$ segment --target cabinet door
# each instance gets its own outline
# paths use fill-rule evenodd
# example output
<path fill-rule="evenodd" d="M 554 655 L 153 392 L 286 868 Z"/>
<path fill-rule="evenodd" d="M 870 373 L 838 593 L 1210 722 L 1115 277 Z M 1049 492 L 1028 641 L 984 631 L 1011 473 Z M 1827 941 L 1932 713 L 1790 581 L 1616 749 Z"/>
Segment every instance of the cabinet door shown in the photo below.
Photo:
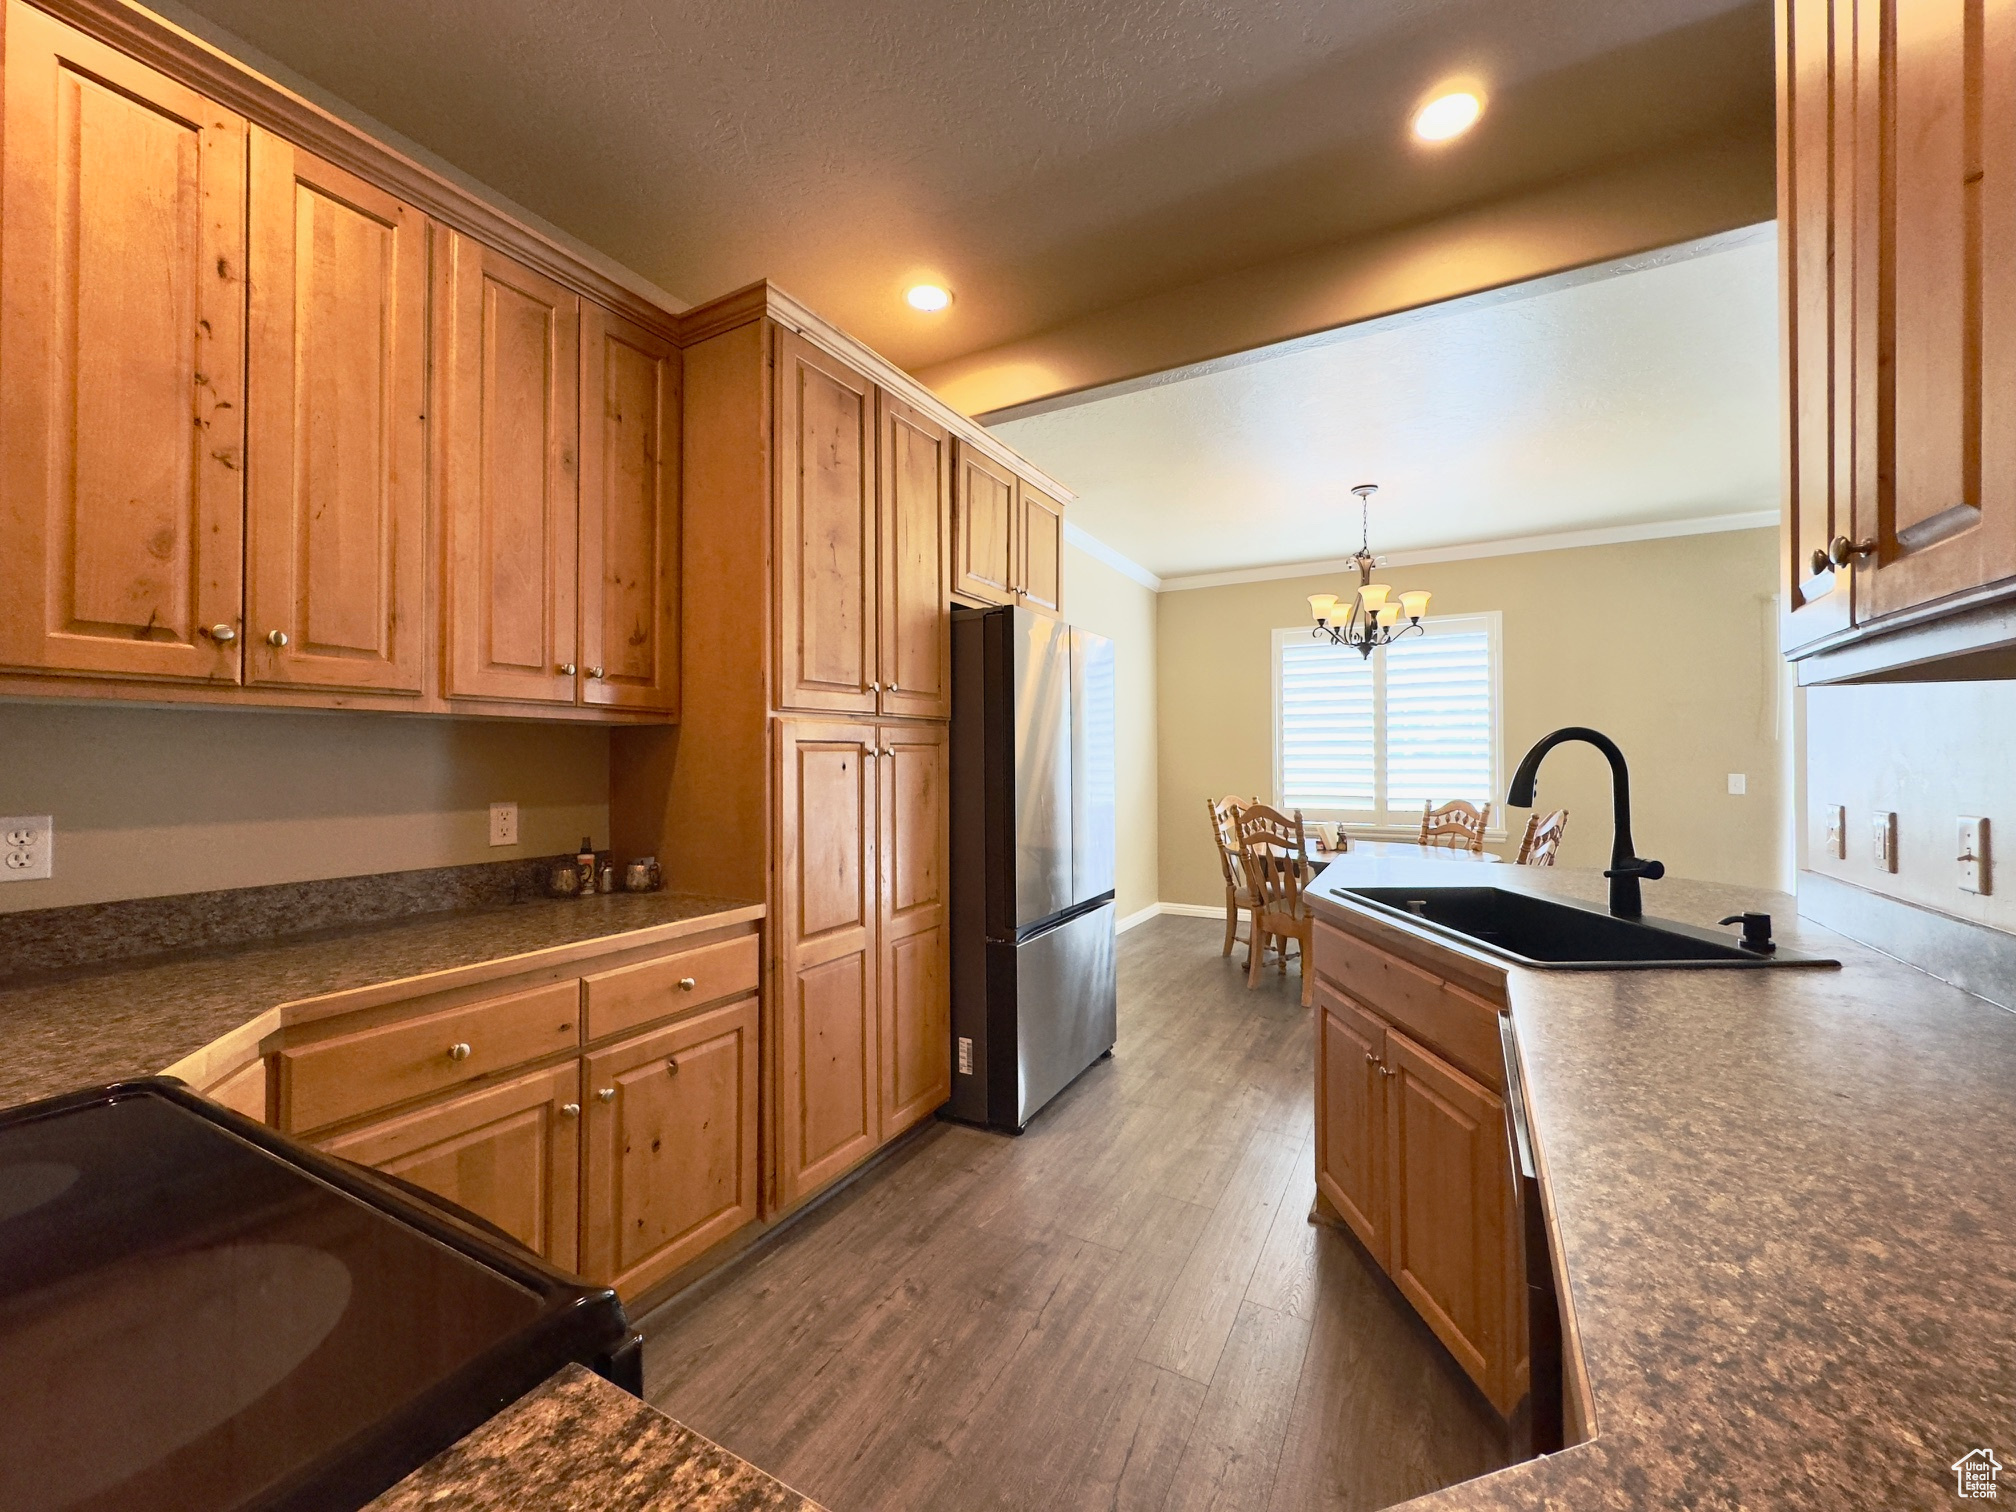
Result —
<path fill-rule="evenodd" d="M 1387 1153 L 1389 1204 L 1389 1274 L 1428 1324 L 1502 1413 L 1516 1404 L 1516 1366 L 1521 1344 L 1517 1298 L 1522 1279 L 1518 1272 L 1512 1186 L 1503 1102 L 1487 1089 L 1396 1030 L 1385 1032 Z"/>
<path fill-rule="evenodd" d="M 951 442 L 949 433 L 919 411 L 886 393 L 880 393 L 880 644 L 881 710 L 888 714 L 949 719 Z"/>
<path fill-rule="evenodd" d="M 424 572 L 427 253 L 424 216 L 390 195 L 255 126 L 251 137 L 249 386 L 254 396 L 248 439 L 246 682 L 418 693 L 427 649 Z"/>
<path fill-rule="evenodd" d="M 0 141 L 0 433 L 0 663 L 33 669 L 236 682 L 242 641 L 246 123 L 239 116 L 16 0 L 8 0 Z"/>
<path fill-rule="evenodd" d="M 1055 614 L 1061 605 L 1062 505 L 1027 482 L 1018 480 L 1019 516 L 1016 587 L 1018 599 L 1030 607 Z"/>
<path fill-rule="evenodd" d="M 1319 979 L 1314 989 L 1318 1018 L 1316 1095 L 1317 1179 L 1320 1190 L 1374 1256 L 1385 1265 L 1389 1257 L 1385 1179 L 1385 1024 Z"/>
<path fill-rule="evenodd" d="M 1880 167 L 1858 176 L 1867 193 L 1855 204 L 1856 291 L 1874 317 L 1859 321 L 1855 364 L 1859 423 L 1868 430 L 1874 462 L 1867 486 L 1857 488 L 1856 532 L 1875 543 L 1875 553 L 1858 568 L 1858 620 L 1886 614 L 2016 575 L 2016 10 L 1967 0 L 1913 0 L 1909 3 L 1837 0 L 1835 42 L 1840 55 L 1852 16 L 1856 66 L 1853 117 L 1857 154 L 1881 158 Z"/>
<path fill-rule="evenodd" d="M 445 695 L 567 703 L 575 702 L 579 301 L 571 292 L 464 235 L 436 226 L 435 276 L 437 461 L 443 536 Z"/>
<path fill-rule="evenodd" d="M 789 331 L 777 331 L 775 424 L 778 510 L 778 697 L 782 708 L 873 713 L 876 706 L 876 524 L 874 386 L 844 364 Z"/>
<path fill-rule="evenodd" d="M 991 604 L 1014 603 L 1018 498 L 1016 477 L 991 459 L 963 445 L 958 448 L 953 539 L 954 562 L 953 591 Z"/>
<path fill-rule="evenodd" d="M 581 699 L 589 704 L 677 713 L 679 681 L 679 353 L 672 341 L 586 302 L 582 307 L 582 416 L 580 557 Z"/>
<path fill-rule="evenodd" d="M 552 1263 L 572 1270 L 577 1256 L 579 1141 L 581 1103 L 580 1062 L 569 1063 L 457 1096 L 451 1100 L 339 1136 L 321 1145 L 328 1152 L 384 1171 L 432 1191 L 498 1226 Z"/>
<path fill-rule="evenodd" d="M 775 1146 L 777 1199 L 785 1203 L 810 1193 L 855 1165 L 879 1144 L 878 959 L 876 936 L 878 881 L 878 759 L 873 727 L 778 720 L 777 1001 Z"/>
<path fill-rule="evenodd" d="M 758 1217 L 758 1004 L 754 998 L 689 1017 L 587 1057 L 587 1143 L 581 1269 L 591 1278 L 632 1298 Z"/>
<path fill-rule="evenodd" d="M 932 1114 L 949 1099 L 951 1088 L 948 907 L 949 847 L 949 732 L 944 725 L 885 727 L 881 732 L 881 915 L 880 924 L 881 1138 L 884 1142 Z"/>
<path fill-rule="evenodd" d="M 1783 600 L 1780 644 L 1789 651 L 1849 627 L 1853 574 L 1833 570 L 1825 555 L 1833 538 L 1851 532 L 1857 468 L 1853 362 L 1855 315 L 1847 226 L 1857 200 L 1852 116 L 1836 109 L 1850 97 L 1853 0 L 1780 0 L 1778 11 L 1779 84 L 1778 143 L 1782 362 L 1788 412 L 1783 436 L 1786 497 L 1782 530 Z"/>

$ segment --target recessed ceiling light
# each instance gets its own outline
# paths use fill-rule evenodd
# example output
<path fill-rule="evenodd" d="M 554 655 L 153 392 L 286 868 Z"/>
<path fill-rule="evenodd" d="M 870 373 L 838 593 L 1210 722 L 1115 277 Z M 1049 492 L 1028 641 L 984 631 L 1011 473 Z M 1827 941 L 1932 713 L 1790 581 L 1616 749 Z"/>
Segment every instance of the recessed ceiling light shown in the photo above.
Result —
<path fill-rule="evenodd" d="M 905 296 L 908 305 L 920 311 L 933 312 L 944 310 L 953 300 L 949 290 L 939 285 L 926 283 L 909 287 Z"/>
<path fill-rule="evenodd" d="M 1482 113 L 1483 105 L 1477 94 L 1467 91 L 1457 91 L 1443 94 L 1423 105 L 1413 118 L 1412 127 L 1415 137 L 1428 142 L 1446 141 L 1462 134 L 1473 126 Z"/>

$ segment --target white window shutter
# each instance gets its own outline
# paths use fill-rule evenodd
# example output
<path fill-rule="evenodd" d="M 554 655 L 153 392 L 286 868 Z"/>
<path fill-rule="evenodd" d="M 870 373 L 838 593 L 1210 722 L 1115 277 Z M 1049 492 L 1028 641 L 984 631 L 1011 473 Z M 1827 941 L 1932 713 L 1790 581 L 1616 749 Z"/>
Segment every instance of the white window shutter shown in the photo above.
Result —
<path fill-rule="evenodd" d="M 1281 803 L 1288 811 L 1371 810 L 1376 802 L 1374 683 L 1371 667 L 1357 651 L 1312 640 L 1283 642 L 1280 654 L 1280 731 Z"/>
<path fill-rule="evenodd" d="M 1396 641 L 1385 649 L 1387 805 L 1394 812 L 1416 811 L 1426 802 L 1442 803 L 1459 798 L 1482 804 L 1493 800 L 1494 720 L 1490 636 L 1480 630 L 1430 634 Z"/>

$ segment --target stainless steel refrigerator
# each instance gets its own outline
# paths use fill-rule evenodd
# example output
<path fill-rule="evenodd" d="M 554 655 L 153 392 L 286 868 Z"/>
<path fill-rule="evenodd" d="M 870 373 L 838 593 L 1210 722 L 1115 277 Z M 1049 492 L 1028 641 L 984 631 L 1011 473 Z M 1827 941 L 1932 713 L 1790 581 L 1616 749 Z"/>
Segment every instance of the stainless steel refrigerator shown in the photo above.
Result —
<path fill-rule="evenodd" d="M 953 616 L 952 819 L 952 1117 L 1015 1131 L 1114 1045 L 1116 1035 L 1114 665 L 1111 641 L 1020 607 L 955 611 Z"/>

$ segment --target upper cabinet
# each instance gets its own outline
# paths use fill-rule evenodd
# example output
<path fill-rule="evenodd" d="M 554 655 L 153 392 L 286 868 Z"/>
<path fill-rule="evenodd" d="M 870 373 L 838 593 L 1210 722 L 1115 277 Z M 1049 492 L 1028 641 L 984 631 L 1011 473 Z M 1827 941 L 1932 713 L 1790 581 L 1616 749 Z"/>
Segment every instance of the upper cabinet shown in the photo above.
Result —
<path fill-rule="evenodd" d="M 676 345 L 660 335 L 584 300 L 582 322 L 579 581 L 581 698 L 586 704 L 676 713 L 678 708 L 680 640 L 678 465 L 680 430 L 680 362 Z"/>
<path fill-rule="evenodd" d="M 0 402 L 0 664 L 35 670 L 237 682 L 242 644 L 245 447 L 246 123 L 243 118 L 21 2 L 10 0 L 5 10 L 4 117 L 0 130 Z"/>
<path fill-rule="evenodd" d="M 1054 615 L 1061 610 L 1062 502 L 972 446 L 960 446 L 954 510 L 954 591 L 967 599 L 995 605 L 1019 604 Z"/>
<path fill-rule="evenodd" d="M 1999 676 L 2016 673 L 2007 651 L 2016 596 L 2016 406 L 2007 383 L 2016 349 L 2016 13 L 1960 0 L 1779 0 L 1779 177 L 1787 415 L 1784 644 L 1809 682 L 1882 675 Z"/>
<path fill-rule="evenodd" d="M 435 440 L 443 571 L 444 695 L 572 704 L 577 689 L 577 579 L 580 303 L 576 295 L 557 283 L 457 231 L 440 229 L 435 250 Z"/>
<path fill-rule="evenodd" d="M 950 563 L 952 444 L 949 432 L 918 408 L 886 392 L 879 393 L 881 586 L 880 601 L 880 706 L 883 713 L 941 720 L 950 717 Z"/>
<path fill-rule="evenodd" d="M 425 487 L 427 336 L 426 219 L 409 205 L 256 126 L 251 136 L 249 388 L 258 398 L 251 408 L 247 479 L 246 682 L 419 693 L 426 668 Z"/>

